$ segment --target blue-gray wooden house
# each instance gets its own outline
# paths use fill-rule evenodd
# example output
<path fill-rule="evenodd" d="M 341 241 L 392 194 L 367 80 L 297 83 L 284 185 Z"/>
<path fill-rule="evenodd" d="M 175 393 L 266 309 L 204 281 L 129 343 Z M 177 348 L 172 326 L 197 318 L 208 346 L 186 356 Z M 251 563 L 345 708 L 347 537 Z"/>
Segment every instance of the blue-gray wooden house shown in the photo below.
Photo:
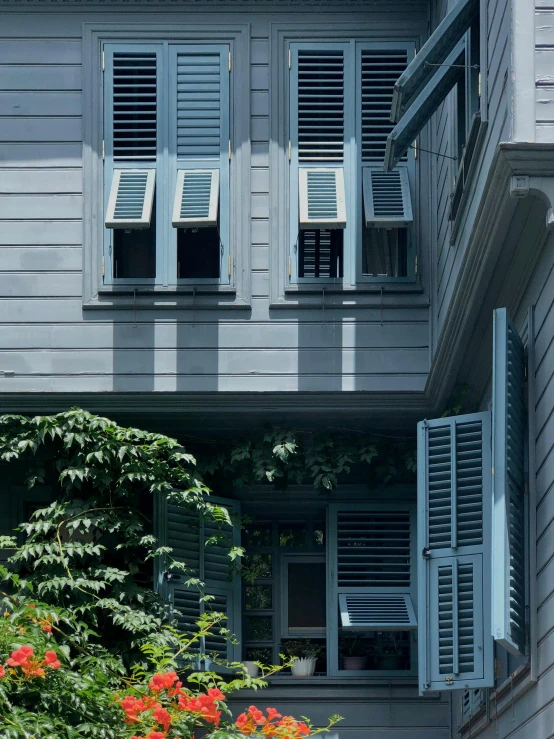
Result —
<path fill-rule="evenodd" d="M 259 584 L 260 609 L 248 612 L 241 592 L 222 579 L 197 540 L 187 540 L 188 521 L 175 517 L 160 531 L 170 542 L 185 544 L 241 639 L 239 657 L 248 658 L 256 647 L 276 659 L 281 638 L 308 633 L 328 646 L 325 663 L 314 678 L 276 677 L 265 696 L 268 704 L 321 722 L 335 710 L 346 717 L 336 730 L 340 739 L 548 738 L 554 733 L 554 167 L 554 4 L 542 0 L 0 0 L 0 383 L 2 411 L 47 413 L 78 405 L 125 422 L 177 436 L 194 428 L 207 435 L 269 422 L 402 431 L 419 435 L 418 488 L 383 493 L 352 483 L 326 498 L 295 488 L 272 501 L 252 490 L 230 504 L 261 520 L 258 559 L 273 563 Z M 393 660 L 375 659 L 360 669 L 346 669 L 338 644 L 357 628 L 393 645 Z M 443 418 L 452 389 L 461 382 L 470 385 L 477 413 Z M 0 509 L 3 532 L 19 522 L 26 500 L 6 484 Z M 294 602 L 310 574 L 314 616 L 306 623 Z M 186 606 L 188 594 L 176 587 L 172 597 Z"/>

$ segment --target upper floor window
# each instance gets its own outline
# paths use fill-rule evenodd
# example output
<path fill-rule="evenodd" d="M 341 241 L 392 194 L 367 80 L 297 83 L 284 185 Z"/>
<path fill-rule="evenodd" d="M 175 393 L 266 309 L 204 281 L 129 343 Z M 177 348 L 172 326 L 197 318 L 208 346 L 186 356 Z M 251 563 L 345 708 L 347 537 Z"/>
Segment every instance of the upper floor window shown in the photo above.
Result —
<path fill-rule="evenodd" d="M 289 155 L 290 163 L 289 280 L 293 283 L 327 282 L 402 281 L 414 278 L 414 238 L 412 201 L 415 185 L 413 151 L 406 153 L 392 172 L 384 172 L 383 165 L 387 135 L 391 132 L 390 112 L 394 84 L 406 67 L 414 52 L 414 44 L 350 41 L 333 43 L 306 42 L 290 44 L 289 127 Z"/>
<path fill-rule="evenodd" d="M 105 44 L 104 125 L 104 202 L 105 222 L 103 252 L 104 284 L 174 285 L 182 283 L 230 284 L 232 275 L 230 213 L 231 106 L 230 101 L 230 46 L 226 44 L 159 43 Z"/>

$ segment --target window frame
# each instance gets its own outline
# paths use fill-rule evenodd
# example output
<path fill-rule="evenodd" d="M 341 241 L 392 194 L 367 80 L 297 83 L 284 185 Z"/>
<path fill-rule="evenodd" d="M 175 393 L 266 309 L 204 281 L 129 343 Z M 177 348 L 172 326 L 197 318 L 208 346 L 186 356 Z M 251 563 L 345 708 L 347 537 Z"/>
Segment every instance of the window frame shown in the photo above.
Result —
<path fill-rule="evenodd" d="M 250 201 L 239 196 L 243 192 L 250 192 L 250 98 L 249 90 L 250 56 L 249 24 L 245 23 L 221 24 L 195 23 L 162 23 L 154 29 L 147 23 L 128 24 L 95 22 L 84 24 L 83 64 L 84 132 L 83 140 L 84 204 L 83 233 L 83 307 L 149 309 L 165 306 L 193 310 L 219 307 L 250 308 Z M 230 210 L 234 216 L 230 221 L 229 254 L 232 272 L 229 284 L 183 280 L 171 284 L 168 279 L 159 282 L 130 280 L 124 283 L 106 284 L 105 277 L 108 267 L 103 252 L 105 211 L 98 206 L 104 203 L 104 164 L 102 157 L 104 118 L 104 95 L 103 48 L 105 44 L 154 44 L 207 46 L 228 45 L 232 58 L 230 83 L 234 92 L 231 98 L 231 117 Z M 173 199 L 163 195 L 161 178 L 156 177 L 157 215 L 162 206 L 166 211 L 156 225 L 161 229 L 166 219 L 168 228 L 175 232 L 171 222 Z M 168 254 L 171 246 L 165 244 L 164 251 Z M 171 183 L 170 191 L 174 191 L 175 183 Z"/>
<path fill-rule="evenodd" d="M 431 202 L 420 202 L 417 193 L 430 176 L 429 166 L 423 159 L 418 162 L 414 194 L 414 233 L 418 235 L 418 248 L 414 250 L 414 277 L 408 282 L 383 281 L 378 278 L 361 281 L 344 279 L 337 283 L 297 284 L 288 279 L 290 248 L 290 226 L 287 219 L 287 213 L 290 194 L 288 148 L 290 111 L 288 52 L 291 43 L 323 42 L 328 44 L 353 41 L 369 43 L 386 42 L 388 49 L 394 44 L 412 44 L 419 49 L 429 33 L 426 20 L 415 19 L 408 30 L 401 18 L 389 19 L 385 22 L 368 22 L 367 15 L 354 23 L 343 23 L 336 29 L 328 24 L 315 24 L 313 28 L 299 30 L 298 25 L 291 23 L 273 23 L 270 35 L 270 211 L 273 215 L 270 224 L 270 243 L 279 246 L 270 250 L 270 308 L 283 308 L 304 306 L 321 307 L 322 299 L 328 308 L 341 308 L 347 295 L 350 306 L 379 307 L 382 293 L 394 293 L 399 305 L 412 306 L 426 302 L 426 272 L 421 269 L 427 262 L 428 242 L 427 225 L 432 220 Z M 423 141 L 424 146 L 431 145 L 426 132 Z"/>

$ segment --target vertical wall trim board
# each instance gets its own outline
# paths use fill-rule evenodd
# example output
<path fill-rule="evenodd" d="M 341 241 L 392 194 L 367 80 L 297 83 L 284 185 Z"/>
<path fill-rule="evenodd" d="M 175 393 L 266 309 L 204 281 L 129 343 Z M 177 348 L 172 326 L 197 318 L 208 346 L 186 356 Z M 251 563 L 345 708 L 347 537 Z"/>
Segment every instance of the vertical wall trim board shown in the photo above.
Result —
<path fill-rule="evenodd" d="M 512 20 L 511 32 L 512 36 L 511 75 L 512 97 L 511 101 L 513 121 L 511 141 L 516 142 L 534 142 L 536 136 L 535 105 L 535 2 L 531 0 L 511 0 Z"/>
<path fill-rule="evenodd" d="M 537 500 L 536 475 L 536 385 L 535 336 L 535 309 L 534 305 L 528 308 L 527 353 L 528 401 L 528 491 L 529 528 L 528 534 L 529 542 L 529 643 L 530 679 L 535 683 L 538 679 L 537 614 Z"/>

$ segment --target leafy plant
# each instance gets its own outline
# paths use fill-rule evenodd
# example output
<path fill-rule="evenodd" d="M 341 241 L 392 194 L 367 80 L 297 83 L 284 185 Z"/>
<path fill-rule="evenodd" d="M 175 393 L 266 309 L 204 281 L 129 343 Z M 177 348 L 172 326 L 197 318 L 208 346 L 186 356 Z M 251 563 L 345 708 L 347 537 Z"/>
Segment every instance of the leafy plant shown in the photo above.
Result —
<path fill-rule="evenodd" d="M 296 658 L 317 658 L 324 653 L 324 649 L 323 645 L 314 642 L 309 639 L 297 639 L 293 640 L 287 640 L 282 643 L 281 648 L 282 651 L 285 656 L 291 659 Z"/>

